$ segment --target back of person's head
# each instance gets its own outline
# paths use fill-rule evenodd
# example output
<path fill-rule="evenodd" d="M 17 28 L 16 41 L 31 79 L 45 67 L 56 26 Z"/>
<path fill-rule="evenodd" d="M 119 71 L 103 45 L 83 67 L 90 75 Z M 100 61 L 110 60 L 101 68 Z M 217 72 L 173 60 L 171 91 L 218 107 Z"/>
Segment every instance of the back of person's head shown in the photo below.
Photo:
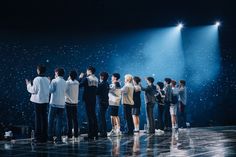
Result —
<path fill-rule="evenodd" d="M 130 83 L 131 83 L 133 78 L 131 74 L 126 74 L 125 76 L 125 80 Z"/>
<path fill-rule="evenodd" d="M 171 78 L 166 78 L 164 79 L 167 84 L 170 84 L 171 82 Z"/>
<path fill-rule="evenodd" d="M 109 76 L 110 75 L 106 72 L 101 72 L 100 75 L 102 77 L 103 81 L 107 81 Z"/>
<path fill-rule="evenodd" d="M 136 83 L 137 84 L 139 84 L 141 81 L 140 77 L 136 76 L 134 76 L 133 79 Z"/>
<path fill-rule="evenodd" d="M 119 80 L 120 78 L 120 74 L 118 73 L 114 73 L 111 75 L 115 78 L 117 79 L 115 80 Z"/>
<path fill-rule="evenodd" d="M 162 82 L 157 82 L 157 84 L 160 88 L 161 89 L 165 88 L 164 87 L 164 83 Z"/>
<path fill-rule="evenodd" d="M 179 81 L 181 85 L 182 84 L 184 87 L 186 85 L 186 81 L 184 80 L 181 80 Z"/>
<path fill-rule="evenodd" d="M 46 66 L 42 65 L 38 65 L 37 68 L 38 71 L 40 75 L 41 75 L 45 74 L 46 70 Z"/>
<path fill-rule="evenodd" d="M 115 82 L 115 87 L 117 88 L 121 88 L 121 86 L 119 82 Z"/>
<path fill-rule="evenodd" d="M 171 82 L 172 86 L 176 86 L 176 81 L 175 80 L 171 80 Z"/>
<path fill-rule="evenodd" d="M 93 66 L 90 66 L 86 69 L 90 71 L 91 71 L 92 75 L 93 74 L 97 71 L 96 70 Z"/>
<path fill-rule="evenodd" d="M 62 76 L 63 77 L 65 73 L 65 70 L 62 68 L 57 68 L 56 67 L 55 72 L 57 72 L 58 76 Z"/>
<path fill-rule="evenodd" d="M 154 82 L 154 78 L 152 77 L 147 77 L 147 79 L 152 85 Z"/>
<path fill-rule="evenodd" d="M 77 72 L 74 70 L 72 70 L 69 75 L 72 81 L 74 81 L 77 77 Z"/>

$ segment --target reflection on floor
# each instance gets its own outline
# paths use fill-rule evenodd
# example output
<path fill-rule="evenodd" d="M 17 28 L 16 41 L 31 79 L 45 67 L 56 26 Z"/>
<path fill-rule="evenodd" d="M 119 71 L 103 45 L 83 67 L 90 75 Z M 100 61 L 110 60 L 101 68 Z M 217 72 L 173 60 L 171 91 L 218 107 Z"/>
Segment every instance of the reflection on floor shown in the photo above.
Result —
<path fill-rule="evenodd" d="M 177 131 L 161 133 L 157 133 L 152 135 L 148 135 L 142 132 L 133 136 L 126 136 L 106 138 L 101 138 L 96 141 L 91 141 L 89 142 L 84 140 L 83 137 L 80 137 L 79 141 L 68 141 L 63 144 L 43 144 L 39 145 L 31 144 L 31 141 L 28 139 L 19 140 L 8 142 L 0 141 L 0 155 L 5 157 L 10 156 L 28 157 L 35 156 L 44 156 L 48 157 L 65 156 L 125 156 L 221 156 L 236 156 L 236 126 L 229 126 L 227 127 L 214 127 L 202 128 L 180 129 Z"/>

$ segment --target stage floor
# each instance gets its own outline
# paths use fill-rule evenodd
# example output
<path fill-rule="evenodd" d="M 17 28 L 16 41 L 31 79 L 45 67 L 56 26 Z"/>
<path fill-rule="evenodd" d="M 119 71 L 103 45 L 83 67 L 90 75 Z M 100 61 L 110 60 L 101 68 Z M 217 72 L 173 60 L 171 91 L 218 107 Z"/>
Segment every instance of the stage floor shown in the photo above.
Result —
<path fill-rule="evenodd" d="M 99 140 L 90 142 L 86 141 L 81 136 L 78 142 L 71 141 L 63 144 L 45 144 L 39 145 L 31 144 L 31 141 L 28 139 L 17 140 L 12 142 L 8 142 L 0 141 L 0 155 L 5 157 L 10 156 L 24 157 L 43 156 L 49 157 L 64 156 L 88 156 L 92 157 L 97 156 L 163 156 L 220 156 L 218 157 L 227 156 L 236 156 L 236 126 L 230 126 L 226 127 L 217 127 L 197 128 L 183 129 L 176 131 L 171 132 L 167 132 L 163 134 L 157 133 L 154 135 L 148 135 L 142 132 L 138 134 L 133 136 L 129 136 L 113 137 L 105 139 L 100 138 Z"/>

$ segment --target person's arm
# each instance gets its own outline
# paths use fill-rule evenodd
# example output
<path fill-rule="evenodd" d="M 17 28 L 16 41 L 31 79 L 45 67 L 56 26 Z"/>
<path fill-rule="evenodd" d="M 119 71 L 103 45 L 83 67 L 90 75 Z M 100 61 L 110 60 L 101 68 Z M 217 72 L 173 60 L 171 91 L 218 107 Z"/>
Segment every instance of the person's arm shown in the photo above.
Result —
<path fill-rule="evenodd" d="M 148 89 L 148 87 L 143 87 L 140 83 L 140 86 L 142 91 L 147 91 Z"/>
<path fill-rule="evenodd" d="M 27 91 L 32 94 L 37 94 L 38 90 L 38 81 L 35 79 L 34 78 L 33 83 L 31 86 L 31 82 L 26 79 Z"/>
<path fill-rule="evenodd" d="M 128 93 L 128 90 L 126 86 L 123 86 L 121 89 L 121 93 Z"/>
<path fill-rule="evenodd" d="M 56 84 L 54 80 L 52 80 L 49 86 L 49 92 L 52 93 L 56 91 Z"/>
<path fill-rule="evenodd" d="M 88 81 L 86 77 L 84 77 L 84 73 L 81 73 L 78 80 L 79 82 L 79 87 L 83 87 L 87 85 L 88 83 Z"/>
<path fill-rule="evenodd" d="M 66 85 L 65 95 L 68 97 L 69 97 L 69 93 L 68 95 L 69 91 L 69 82 L 67 80 Z"/>

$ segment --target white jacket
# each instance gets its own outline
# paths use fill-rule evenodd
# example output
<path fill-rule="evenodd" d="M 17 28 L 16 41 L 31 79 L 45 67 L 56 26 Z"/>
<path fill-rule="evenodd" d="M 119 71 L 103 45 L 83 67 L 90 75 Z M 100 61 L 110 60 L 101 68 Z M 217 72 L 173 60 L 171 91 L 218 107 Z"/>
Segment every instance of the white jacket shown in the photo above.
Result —
<path fill-rule="evenodd" d="M 58 77 L 54 79 L 51 82 L 49 87 L 51 95 L 50 99 L 50 103 L 53 107 L 64 108 L 65 106 L 65 102 L 66 86 L 66 82 L 62 77 Z"/>
<path fill-rule="evenodd" d="M 29 84 L 27 86 L 27 91 L 32 94 L 31 95 L 30 101 L 36 103 L 42 104 L 43 103 L 48 103 L 49 101 L 49 86 L 50 82 L 48 78 L 46 77 L 41 76 L 37 76 L 33 81 L 33 85 Z"/>
<path fill-rule="evenodd" d="M 76 80 L 73 81 L 70 79 L 66 81 L 66 86 L 67 84 L 66 89 L 66 95 L 65 99 L 66 103 L 75 104 L 79 103 L 78 102 L 79 90 L 79 82 Z"/>

